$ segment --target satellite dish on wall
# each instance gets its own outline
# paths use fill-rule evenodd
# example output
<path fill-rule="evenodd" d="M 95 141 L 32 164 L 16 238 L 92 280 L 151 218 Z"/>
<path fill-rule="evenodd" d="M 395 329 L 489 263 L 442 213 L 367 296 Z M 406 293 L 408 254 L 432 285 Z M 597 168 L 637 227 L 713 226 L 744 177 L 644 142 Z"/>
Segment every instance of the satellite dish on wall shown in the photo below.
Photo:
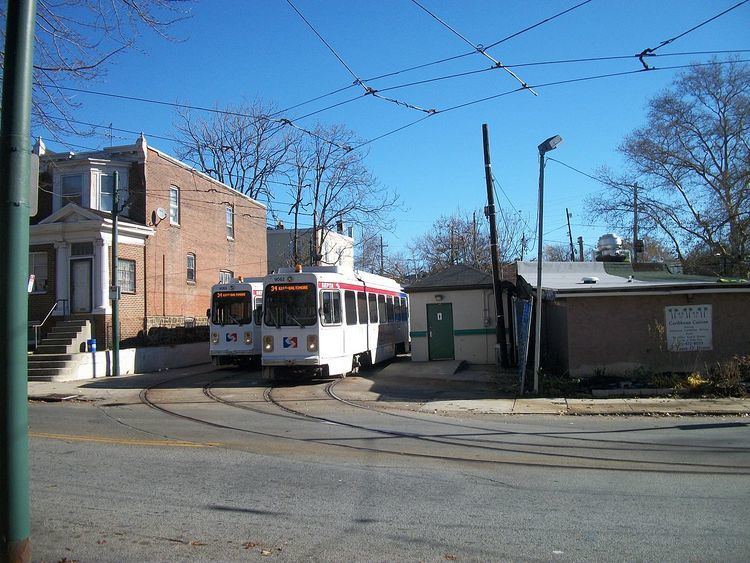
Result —
<path fill-rule="evenodd" d="M 167 213 L 164 208 L 159 207 L 156 211 L 156 216 L 161 220 L 165 219 L 167 217 Z"/>

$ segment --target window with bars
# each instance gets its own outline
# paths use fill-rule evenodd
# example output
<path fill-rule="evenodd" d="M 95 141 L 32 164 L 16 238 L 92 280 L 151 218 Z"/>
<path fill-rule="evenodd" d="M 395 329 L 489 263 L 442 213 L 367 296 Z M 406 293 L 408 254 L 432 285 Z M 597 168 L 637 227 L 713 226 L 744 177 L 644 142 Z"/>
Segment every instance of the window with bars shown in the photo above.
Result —
<path fill-rule="evenodd" d="M 187 265 L 186 269 L 187 273 L 187 283 L 196 283 L 196 255 L 190 252 L 187 256 Z"/>
<path fill-rule="evenodd" d="M 135 260 L 122 259 L 118 258 L 117 269 L 117 284 L 119 285 L 121 293 L 135 293 L 136 289 L 135 280 Z"/>

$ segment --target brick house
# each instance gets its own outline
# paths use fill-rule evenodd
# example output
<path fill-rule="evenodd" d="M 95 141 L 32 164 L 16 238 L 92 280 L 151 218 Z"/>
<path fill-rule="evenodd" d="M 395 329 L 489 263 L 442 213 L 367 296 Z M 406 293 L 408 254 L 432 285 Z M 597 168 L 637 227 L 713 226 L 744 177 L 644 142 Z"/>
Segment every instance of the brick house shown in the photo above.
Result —
<path fill-rule="evenodd" d="M 50 319 L 72 318 L 90 321 L 92 334 L 102 348 L 111 344 L 111 303 L 109 299 L 112 265 L 112 208 L 114 171 L 118 171 L 120 202 L 125 206 L 118 219 L 117 284 L 120 288 L 120 335 L 125 344 L 135 343 L 158 328 L 188 327 L 205 324 L 211 285 L 236 275 L 257 276 L 266 274 L 266 211 L 265 206 L 151 146 L 142 135 L 133 145 L 112 147 L 85 153 L 53 153 L 46 150 L 40 139 L 33 151 L 40 155 L 39 213 L 30 221 L 30 273 L 34 275 L 29 294 L 29 320 L 39 322 L 51 312 Z"/>

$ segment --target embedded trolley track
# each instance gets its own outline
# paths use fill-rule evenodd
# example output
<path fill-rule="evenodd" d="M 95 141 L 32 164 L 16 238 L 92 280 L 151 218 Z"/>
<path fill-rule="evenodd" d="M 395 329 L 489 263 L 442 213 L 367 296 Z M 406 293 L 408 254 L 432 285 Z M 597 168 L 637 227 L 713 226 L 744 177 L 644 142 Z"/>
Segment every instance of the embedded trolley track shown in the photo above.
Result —
<path fill-rule="evenodd" d="M 348 443 L 339 443 L 335 436 L 314 439 L 271 433 L 205 419 L 171 409 L 151 396 L 160 387 L 183 379 L 196 378 L 195 374 L 158 382 L 140 391 L 139 396 L 143 404 L 166 415 L 214 428 L 274 439 L 290 440 L 308 444 L 315 442 L 329 446 L 370 453 L 376 453 L 426 459 L 496 465 L 519 465 L 537 467 L 558 467 L 618 471 L 736 475 L 750 475 L 750 467 L 732 465 L 695 463 L 670 460 L 630 459 L 582 455 L 569 453 L 559 453 L 562 448 L 552 445 L 538 445 L 539 450 L 555 449 L 559 451 L 527 451 L 518 449 L 520 443 L 478 438 L 474 436 L 432 435 L 416 432 L 407 432 L 348 422 L 340 419 L 314 415 L 288 406 L 292 400 L 275 398 L 274 391 L 289 386 L 267 386 L 262 393 L 265 403 L 282 412 L 273 412 L 221 397 L 214 390 L 216 384 L 233 376 L 224 375 L 206 382 L 202 389 L 203 395 L 210 400 L 227 407 L 245 410 L 263 416 L 277 416 L 347 428 L 366 433 L 436 445 L 443 449 L 447 446 L 464 451 L 467 455 L 449 455 L 420 452 L 408 447 L 394 450 L 369 447 Z M 442 424 L 438 421 L 402 415 L 355 403 L 341 397 L 333 390 L 340 380 L 325 384 L 324 392 L 332 400 L 355 408 L 415 421 Z M 484 432 L 492 432 L 487 428 L 471 427 Z M 610 446 L 590 449 L 617 449 Z M 562 435 L 549 438 L 565 439 Z M 599 461 L 599 465 L 588 465 Z"/>

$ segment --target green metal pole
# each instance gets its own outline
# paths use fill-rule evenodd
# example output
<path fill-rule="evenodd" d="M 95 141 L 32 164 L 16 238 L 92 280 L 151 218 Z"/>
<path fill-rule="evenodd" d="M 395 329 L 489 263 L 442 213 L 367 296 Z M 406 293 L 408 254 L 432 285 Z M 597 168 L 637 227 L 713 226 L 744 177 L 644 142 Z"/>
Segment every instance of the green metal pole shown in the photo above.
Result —
<path fill-rule="evenodd" d="M 119 203 L 119 175 L 118 171 L 114 171 L 113 176 L 113 197 L 112 220 L 112 262 L 110 286 L 110 290 L 115 292 L 111 295 L 112 318 L 112 333 L 113 337 L 112 350 L 112 376 L 120 376 L 119 357 L 120 336 L 119 325 L 119 293 L 117 279 L 118 245 L 118 225 Z"/>
<path fill-rule="evenodd" d="M 7 19 L 0 131 L 0 263 L 3 269 L 0 273 L 0 419 L 2 438 L 0 451 L 0 559 L 15 562 L 25 562 L 31 560 L 29 491 L 27 375 L 28 299 L 27 286 L 28 278 L 29 222 L 30 126 L 34 28 L 36 12 L 36 0 L 16 0 L 7 2 Z"/>

